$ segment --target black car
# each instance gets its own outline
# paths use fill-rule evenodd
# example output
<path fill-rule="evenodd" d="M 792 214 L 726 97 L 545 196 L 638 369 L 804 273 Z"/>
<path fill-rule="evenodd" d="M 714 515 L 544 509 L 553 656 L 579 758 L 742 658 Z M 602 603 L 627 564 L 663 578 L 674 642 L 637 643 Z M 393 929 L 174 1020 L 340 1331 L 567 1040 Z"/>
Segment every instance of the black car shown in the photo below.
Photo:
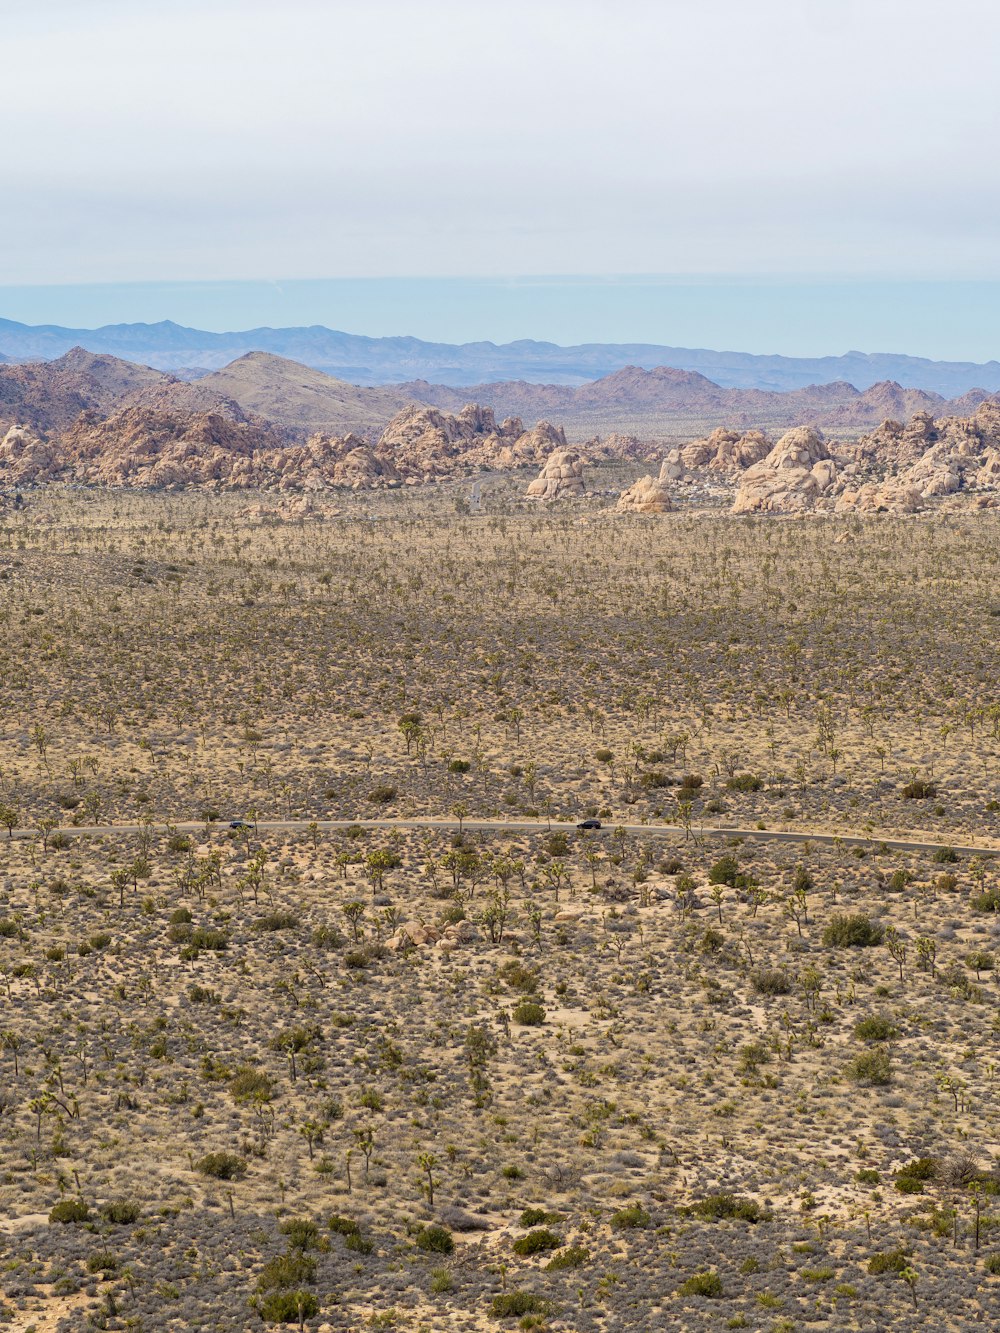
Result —
<path fill-rule="evenodd" d="M 239 831 L 252 829 L 252 825 L 246 821 L 241 819 L 230 821 L 229 826 L 231 829 Z"/>
<path fill-rule="evenodd" d="M 576 828 L 583 830 L 597 830 L 601 829 L 602 825 L 600 820 L 595 818 L 588 818 L 578 823 Z"/>

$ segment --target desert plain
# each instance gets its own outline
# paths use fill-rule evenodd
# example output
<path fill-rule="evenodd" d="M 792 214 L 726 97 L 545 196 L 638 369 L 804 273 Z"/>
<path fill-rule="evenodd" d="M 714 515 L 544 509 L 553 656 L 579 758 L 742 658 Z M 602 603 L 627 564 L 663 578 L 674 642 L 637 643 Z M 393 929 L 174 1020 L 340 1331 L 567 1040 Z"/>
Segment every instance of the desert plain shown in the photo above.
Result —
<path fill-rule="evenodd" d="M 993 1329 L 1000 1323 L 1000 1135 L 997 1128 L 1000 907 L 1000 520 L 996 510 L 743 517 L 709 505 L 653 515 L 616 513 L 590 495 L 544 509 L 523 499 L 525 478 L 489 475 L 471 507 L 464 484 L 353 492 L 299 511 L 240 493 L 112 491 L 53 484 L 2 517 L 0 544 L 0 1326 L 18 1330 L 314 1330 Z M 620 491 L 641 469 L 606 463 L 603 485 Z"/>

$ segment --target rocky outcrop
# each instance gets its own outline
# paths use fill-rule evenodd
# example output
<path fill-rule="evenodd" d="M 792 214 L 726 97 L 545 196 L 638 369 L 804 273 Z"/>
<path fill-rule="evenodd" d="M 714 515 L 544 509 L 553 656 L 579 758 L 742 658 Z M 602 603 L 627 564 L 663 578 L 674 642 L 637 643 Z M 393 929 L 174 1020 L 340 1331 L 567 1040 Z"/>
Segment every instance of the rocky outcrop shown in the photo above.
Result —
<path fill-rule="evenodd" d="M 797 427 L 783 435 L 764 459 L 750 467 L 742 476 L 733 505 L 733 513 L 795 513 L 811 508 L 819 498 L 828 494 L 837 477 L 837 466 L 830 456 L 819 432 L 809 427 Z"/>
<path fill-rule="evenodd" d="M 836 508 L 842 512 L 871 512 L 912 513 L 928 506 L 929 502 L 946 497 L 958 497 L 961 503 L 967 493 L 976 493 L 976 503 L 989 503 L 989 494 L 1000 490 L 1000 404 L 989 398 L 969 418 L 953 417 L 934 419 L 926 413 L 918 413 L 906 424 L 888 420 L 858 443 L 855 463 L 845 469 Z"/>
<path fill-rule="evenodd" d="M 772 448 L 771 443 L 766 434 L 758 430 L 741 431 L 725 428 L 717 428 L 708 436 L 685 445 L 680 451 L 680 459 L 688 469 L 706 469 L 727 474 L 738 474 L 764 459 Z"/>
<path fill-rule="evenodd" d="M 526 493 L 528 497 L 551 503 L 564 499 L 580 497 L 585 493 L 583 470 L 584 464 L 581 455 L 574 449 L 560 448 L 549 455 L 538 477 L 529 484 Z"/>
<path fill-rule="evenodd" d="M 566 440 L 562 429 L 543 421 L 527 432 L 519 418 L 510 416 L 497 425 L 492 409 L 468 403 L 456 416 L 431 407 L 412 406 L 397 414 L 383 432 L 376 447 L 377 456 L 390 462 L 402 475 L 423 477 L 446 476 L 465 470 L 502 470 L 539 463 L 554 449 L 565 448 Z"/>
<path fill-rule="evenodd" d="M 0 477 L 6 485 L 17 485 L 30 484 L 40 480 L 53 480 L 60 471 L 59 451 L 55 446 L 43 440 L 26 426 L 13 425 L 6 433 L 0 445 Z"/>
<path fill-rule="evenodd" d="M 620 496 L 615 509 L 620 513 L 657 514 L 673 511 L 674 507 L 668 488 L 660 478 L 648 475 L 640 478 Z"/>

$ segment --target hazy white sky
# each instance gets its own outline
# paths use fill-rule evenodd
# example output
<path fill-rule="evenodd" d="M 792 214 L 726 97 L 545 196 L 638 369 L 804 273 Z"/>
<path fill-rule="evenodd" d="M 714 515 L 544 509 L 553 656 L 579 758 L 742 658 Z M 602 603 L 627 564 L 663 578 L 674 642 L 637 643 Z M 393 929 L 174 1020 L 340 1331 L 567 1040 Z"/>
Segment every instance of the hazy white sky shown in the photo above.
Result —
<path fill-rule="evenodd" d="M 984 0 L 356 0 L 0 0 L 3 120 L 0 284 L 373 275 L 567 273 L 756 273 L 1000 278 L 1000 174 L 996 171 L 1000 8 Z"/>

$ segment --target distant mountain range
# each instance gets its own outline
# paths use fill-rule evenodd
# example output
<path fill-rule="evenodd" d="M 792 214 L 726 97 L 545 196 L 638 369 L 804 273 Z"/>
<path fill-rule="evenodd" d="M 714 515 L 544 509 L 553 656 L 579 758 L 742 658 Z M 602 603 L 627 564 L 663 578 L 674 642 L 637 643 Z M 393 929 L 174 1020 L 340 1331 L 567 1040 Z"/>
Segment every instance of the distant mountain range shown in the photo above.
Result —
<path fill-rule="evenodd" d="M 108 325 L 94 330 L 26 325 L 0 318 L 0 361 L 56 360 L 75 347 L 123 358 L 188 378 L 223 367 L 250 352 L 269 352 L 356 385 L 388 385 L 422 380 L 454 388 L 516 380 L 532 384 L 580 386 L 631 367 L 646 371 L 664 367 L 701 374 L 719 388 L 785 392 L 842 381 L 862 392 L 881 382 L 891 381 L 905 389 L 921 389 L 952 400 L 974 390 L 1000 391 L 1000 363 L 947 362 L 887 353 L 849 352 L 842 356 L 799 358 L 642 344 L 586 344 L 570 347 L 524 339 L 499 346 L 488 341 L 454 345 L 404 337 L 371 338 L 331 330 L 321 326 L 218 333 L 188 328 L 170 322 Z"/>
<path fill-rule="evenodd" d="M 862 391 L 842 381 L 783 392 L 723 387 L 697 372 L 662 366 L 649 370 L 631 365 L 581 386 L 502 381 L 458 388 L 419 380 L 395 386 L 359 386 L 265 351 L 250 352 L 223 368 L 190 380 L 102 353 L 75 348 L 57 359 L 0 365 L 0 437 L 10 425 L 26 426 L 50 439 L 65 433 L 83 417 L 92 423 L 129 407 L 177 419 L 213 413 L 239 425 L 256 424 L 292 444 L 315 434 L 343 436 L 350 432 L 372 438 L 398 413 L 413 402 L 456 413 L 471 400 L 494 410 L 498 420 L 517 416 L 529 425 L 544 419 L 562 426 L 573 441 L 583 442 L 597 435 L 628 434 L 647 440 L 690 439 L 721 426 L 779 431 L 800 423 L 819 426 L 835 437 L 850 438 L 888 419 L 905 421 L 920 411 L 936 416 L 968 416 L 990 395 L 978 388 L 955 398 L 885 380 Z"/>

